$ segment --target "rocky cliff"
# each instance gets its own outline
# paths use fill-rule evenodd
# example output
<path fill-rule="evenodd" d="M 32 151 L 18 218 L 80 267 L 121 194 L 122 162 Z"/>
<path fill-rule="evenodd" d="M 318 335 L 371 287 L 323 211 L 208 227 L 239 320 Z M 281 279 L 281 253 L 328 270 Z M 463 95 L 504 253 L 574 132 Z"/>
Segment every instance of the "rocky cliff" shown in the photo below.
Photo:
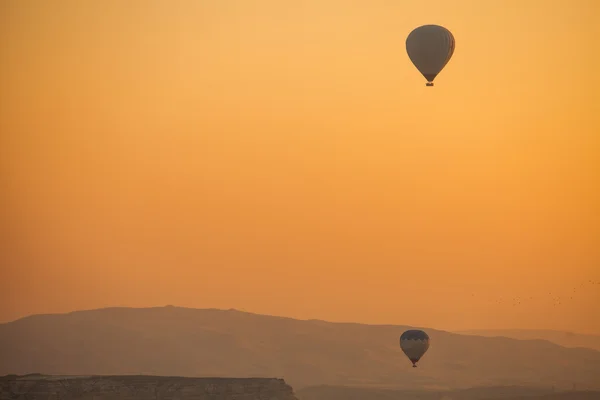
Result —
<path fill-rule="evenodd" d="M 285 383 L 283 379 L 265 378 L 197 378 L 150 376 L 49 376 L 39 375 L 17 376 L 13 375 L 0 378 L 0 400 L 297 400 L 291 387 Z"/>

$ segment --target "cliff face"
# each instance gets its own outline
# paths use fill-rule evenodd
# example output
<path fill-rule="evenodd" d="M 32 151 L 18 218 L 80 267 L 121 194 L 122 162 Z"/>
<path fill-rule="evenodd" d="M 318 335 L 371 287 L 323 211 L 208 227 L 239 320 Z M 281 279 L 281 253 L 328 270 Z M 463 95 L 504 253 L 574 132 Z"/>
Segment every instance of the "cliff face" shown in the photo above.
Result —
<path fill-rule="evenodd" d="M 8 376 L 0 378 L 0 400 L 297 400 L 291 387 L 285 383 L 283 379 L 259 378 L 199 378 L 144 376 L 52 376 L 31 375 L 27 376 Z"/>

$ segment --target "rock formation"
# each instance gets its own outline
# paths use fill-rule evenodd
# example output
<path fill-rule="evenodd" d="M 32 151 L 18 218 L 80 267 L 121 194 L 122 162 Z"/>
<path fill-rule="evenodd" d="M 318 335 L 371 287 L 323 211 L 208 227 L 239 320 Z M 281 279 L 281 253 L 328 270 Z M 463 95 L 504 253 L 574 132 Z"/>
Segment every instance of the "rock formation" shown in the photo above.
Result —
<path fill-rule="evenodd" d="M 283 379 L 267 378 L 200 378 L 149 376 L 50 376 L 33 374 L 24 376 L 9 375 L 0 378 L 0 400 L 297 400 L 291 387 Z"/>

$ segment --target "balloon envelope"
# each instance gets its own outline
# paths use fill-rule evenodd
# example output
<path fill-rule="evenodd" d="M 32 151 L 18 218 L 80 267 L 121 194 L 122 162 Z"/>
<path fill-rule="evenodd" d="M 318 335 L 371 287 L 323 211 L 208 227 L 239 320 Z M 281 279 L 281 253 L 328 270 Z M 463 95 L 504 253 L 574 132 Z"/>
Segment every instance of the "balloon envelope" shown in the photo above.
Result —
<path fill-rule="evenodd" d="M 413 30 L 408 36 L 406 40 L 406 50 L 410 59 L 415 66 L 428 81 L 427 86 L 433 86 L 433 81 L 442 70 L 452 57 L 455 47 L 455 40 L 451 32 L 447 29 L 441 26 L 435 25 L 424 25 Z"/>
<path fill-rule="evenodd" d="M 429 336 L 423 330 L 406 330 L 400 337 L 400 346 L 405 355 L 406 355 L 413 364 L 413 367 L 416 367 L 416 364 L 429 348 Z"/>

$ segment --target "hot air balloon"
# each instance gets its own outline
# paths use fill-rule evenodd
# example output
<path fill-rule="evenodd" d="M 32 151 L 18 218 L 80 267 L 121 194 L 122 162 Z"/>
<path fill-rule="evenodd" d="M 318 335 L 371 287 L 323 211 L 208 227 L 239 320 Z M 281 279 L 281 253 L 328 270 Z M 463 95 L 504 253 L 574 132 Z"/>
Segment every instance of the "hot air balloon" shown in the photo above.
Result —
<path fill-rule="evenodd" d="M 400 337 L 400 346 L 402 350 L 412 363 L 414 367 L 418 366 L 416 364 L 429 348 L 429 336 L 423 330 L 406 330 Z"/>
<path fill-rule="evenodd" d="M 433 81 L 449 61 L 453 54 L 455 47 L 455 40 L 451 32 L 442 26 L 434 25 L 423 25 L 413 30 L 408 36 L 406 42 L 406 48 L 408 55 L 412 62 L 419 71 L 427 80 L 426 86 L 433 86 Z"/>

